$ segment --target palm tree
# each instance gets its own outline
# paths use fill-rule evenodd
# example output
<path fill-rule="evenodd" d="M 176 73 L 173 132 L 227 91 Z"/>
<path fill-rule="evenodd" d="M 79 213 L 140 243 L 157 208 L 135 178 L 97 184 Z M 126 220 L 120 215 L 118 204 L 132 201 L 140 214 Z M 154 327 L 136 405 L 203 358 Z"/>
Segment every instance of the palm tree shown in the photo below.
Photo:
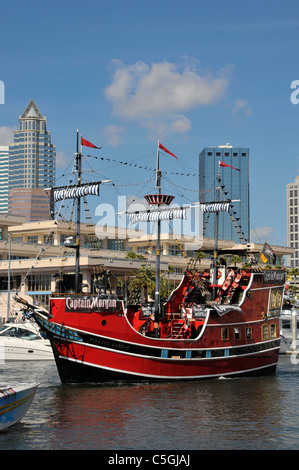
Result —
<path fill-rule="evenodd" d="M 234 255 L 230 258 L 230 262 L 235 264 L 234 265 L 236 268 L 237 263 L 242 263 L 242 260 L 239 255 Z"/>
<path fill-rule="evenodd" d="M 198 250 L 194 252 L 193 258 L 189 261 L 188 268 L 189 269 L 195 269 L 196 264 L 197 262 L 200 263 L 202 259 L 206 257 L 206 254 L 203 252 Z"/>
<path fill-rule="evenodd" d="M 194 254 L 194 260 L 195 262 L 199 261 L 200 263 L 201 259 L 202 259 L 206 257 L 206 254 L 204 252 L 200 251 L 196 251 Z"/>
<path fill-rule="evenodd" d="M 144 255 L 136 253 L 135 251 L 131 250 L 127 252 L 125 257 L 131 259 L 143 259 L 143 260 L 147 259 Z"/>
<path fill-rule="evenodd" d="M 155 299 L 155 282 L 156 276 L 155 269 L 151 268 L 147 266 L 142 266 L 136 273 L 134 277 L 130 282 L 128 286 L 129 292 L 130 302 L 139 303 L 147 303 L 151 299 Z M 168 280 L 162 275 L 160 275 L 160 296 L 162 302 L 168 298 L 170 292 Z"/>
<path fill-rule="evenodd" d="M 135 301 L 143 302 L 147 302 L 148 298 L 149 292 L 154 292 L 155 288 L 155 270 L 152 268 L 146 266 L 142 266 L 136 273 L 134 277 L 130 282 L 128 288 L 129 286 L 130 295 L 131 299 L 133 297 Z"/>

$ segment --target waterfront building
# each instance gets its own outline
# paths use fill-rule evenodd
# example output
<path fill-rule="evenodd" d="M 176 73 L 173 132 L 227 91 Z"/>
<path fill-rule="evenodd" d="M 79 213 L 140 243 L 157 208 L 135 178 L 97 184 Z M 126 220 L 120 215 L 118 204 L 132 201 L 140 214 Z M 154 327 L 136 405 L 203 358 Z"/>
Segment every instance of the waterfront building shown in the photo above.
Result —
<path fill-rule="evenodd" d="M 27 222 L 24 217 L 0 213 L 0 321 L 19 311 L 21 306 L 13 301 L 16 294 L 29 301 L 47 307 L 50 293 L 57 289 L 57 278 L 61 274 L 73 275 L 75 267 L 75 250 L 64 246 L 66 239 L 76 234 L 76 224 L 63 221 L 48 220 Z M 127 286 L 138 269 L 145 265 L 154 269 L 156 264 L 155 249 L 155 242 L 151 236 L 147 235 L 142 231 L 114 227 L 85 224 L 81 224 L 81 231 L 80 268 L 84 292 L 91 292 L 95 278 L 104 270 L 110 270 L 112 281 L 112 290 L 125 295 Z M 161 270 L 173 289 L 181 280 L 182 274 L 191 260 L 191 253 L 184 253 L 184 245 L 193 241 L 194 245 L 198 240 L 171 233 L 161 233 Z M 284 264 L 284 258 L 292 253 L 293 249 L 284 247 L 272 246 L 277 256 L 277 264 Z M 255 255 L 257 262 L 263 249 L 263 244 L 247 244 L 248 252 Z M 239 250 L 241 246 L 232 241 L 219 240 L 219 249 Z M 201 249 L 213 251 L 214 241 L 206 238 L 201 242 Z M 10 314 L 7 313 L 8 285 L 8 274 L 9 270 L 11 274 L 10 285 Z M 201 267 L 209 268 L 212 260 L 208 254 L 200 262 Z M 9 248 L 11 244 L 10 270 L 8 269 L 9 263 Z M 136 256 L 128 257 L 129 251 L 133 251 Z"/>
<path fill-rule="evenodd" d="M 207 202 L 213 200 L 213 196 L 218 183 L 216 178 L 220 169 L 221 171 L 221 183 L 223 196 L 227 199 L 236 200 L 233 204 L 232 215 L 236 224 L 231 223 L 230 216 L 223 212 L 219 213 L 219 230 L 218 234 L 219 238 L 226 240 L 233 240 L 238 243 L 240 242 L 245 243 L 250 242 L 250 212 L 249 189 L 249 148 L 234 147 L 229 144 L 214 147 L 207 147 L 203 149 L 199 156 L 199 202 Z M 203 222 L 204 232 L 204 236 L 210 238 L 214 238 L 214 214 L 204 214 Z M 219 168 L 219 161 L 220 161 L 230 166 L 223 168 Z M 236 233 L 236 225 L 238 229 Z"/>
<path fill-rule="evenodd" d="M 299 267 L 299 249 L 298 245 L 299 241 L 298 218 L 299 210 L 299 205 L 298 201 L 299 195 L 299 174 L 293 183 L 289 183 L 286 188 L 287 210 L 287 245 L 294 249 L 289 259 L 288 263 L 290 267 Z"/>

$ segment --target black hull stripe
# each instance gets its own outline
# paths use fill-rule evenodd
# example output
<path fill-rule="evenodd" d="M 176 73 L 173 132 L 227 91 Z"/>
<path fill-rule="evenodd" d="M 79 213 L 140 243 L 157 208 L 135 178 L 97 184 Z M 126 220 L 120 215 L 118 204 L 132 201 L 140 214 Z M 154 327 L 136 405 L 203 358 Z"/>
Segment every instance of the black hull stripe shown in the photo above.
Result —
<path fill-rule="evenodd" d="M 264 375 L 267 368 L 269 373 L 274 373 L 277 365 L 277 362 L 258 367 L 245 369 L 237 371 L 229 372 L 200 375 L 201 374 L 188 376 L 182 375 L 164 375 L 160 375 L 148 374 L 130 371 L 126 371 L 102 366 L 82 361 L 77 362 L 74 358 L 57 357 L 57 364 L 61 379 L 65 382 L 68 381 L 67 377 L 69 374 L 69 380 L 73 382 L 76 381 L 76 376 L 81 378 L 81 382 L 84 375 L 87 381 L 106 382 L 110 378 L 111 380 L 140 381 L 185 381 L 224 377 L 254 375 Z"/>

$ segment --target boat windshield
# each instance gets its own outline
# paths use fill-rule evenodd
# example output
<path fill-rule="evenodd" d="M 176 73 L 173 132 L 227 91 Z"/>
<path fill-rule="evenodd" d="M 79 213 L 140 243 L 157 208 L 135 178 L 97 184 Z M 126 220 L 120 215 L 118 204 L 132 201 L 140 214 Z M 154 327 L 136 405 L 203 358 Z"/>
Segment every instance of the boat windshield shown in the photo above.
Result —
<path fill-rule="evenodd" d="M 27 329 L 13 326 L 9 327 L 3 325 L 0 329 L 0 336 L 12 337 L 16 338 L 20 338 L 28 340 L 36 340 L 41 338 L 38 335 L 31 331 Z"/>

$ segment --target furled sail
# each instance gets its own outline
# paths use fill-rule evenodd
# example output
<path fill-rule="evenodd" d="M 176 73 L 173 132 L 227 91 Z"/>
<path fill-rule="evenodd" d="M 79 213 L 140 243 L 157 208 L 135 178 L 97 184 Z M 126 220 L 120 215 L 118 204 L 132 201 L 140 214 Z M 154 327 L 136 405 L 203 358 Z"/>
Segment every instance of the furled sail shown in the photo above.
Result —
<path fill-rule="evenodd" d="M 148 222 L 161 221 L 165 220 L 180 219 L 186 219 L 186 210 L 181 208 L 176 209 L 163 210 L 139 212 L 129 214 L 129 223 Z"/>
<path fill-rule="evenodd" d="M 229 202 L 215 202 L 217 203 L 212 203 L 200 204 L 200 207 L 203 212 L 217 212 L 224 211 L 228 212 L 229 210 Z"/>
<path fill-rule="evenodd" d="M 99 194 L 99 189 L 100 183 L 95 183 L 97 184 L 92 184 L 77 186 L 73 186 L 65 188 L 56 188 L 53 190 L 54 196 L 54 202 L 60 201 L 66 199 L 73 199 L 89 195 L 94 195 L 98 196 Z"/>

